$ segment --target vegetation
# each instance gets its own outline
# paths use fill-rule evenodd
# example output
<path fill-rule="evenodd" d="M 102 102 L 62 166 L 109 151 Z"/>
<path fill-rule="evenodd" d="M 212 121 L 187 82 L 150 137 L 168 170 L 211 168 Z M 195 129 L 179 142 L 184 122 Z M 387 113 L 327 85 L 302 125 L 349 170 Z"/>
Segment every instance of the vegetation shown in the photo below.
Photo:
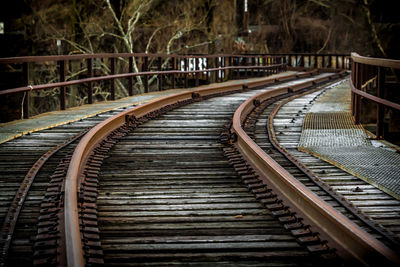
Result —
<path fill-rule="evenodd" d="M 13 20 L 12 27 L 24 34 L 25 46 L 31 50 L 21 49 L 21 54 L 11 55 L 45 55 L 64 54 L 138 52 L 175 54 L 222 53 L 276 53 L 299 52 L 322 53 L 347 53 L 355 51 L 361 54 L 397 58 L 400 50 L 393 44 L 398 44 L 396 30 L 397 24 L 392 23 L 392 17 L 386 13 L 391 9 L 389 1 L 383 0 L 221 0 L 35 0 L 24 1 L 27 8 L 25 14 Z M 58 107 L 57 89 L 32 94 L 31 108 L 33 114 Z M 56 80 L 57 66 L 46 66 L 31 74 L 32 83 L 36 84 Z M 79 105 L 87 101 L 84 88 L 70 87 L 68 91 L 68 106 Z M 87 71 L 79 62 L 68 67 L 67 79 L 73 79 Z M 109 63 L 100 61 L 95 64 L 97 75 L 110 73 Z M 103 85 L 96 85 L 94 91 L 96 99 L 107 99 L 110 94 L 102 89 Z M 117 81 L 117 97 L 127 96 L 126 87 L 121 81 Z M 135 84 L 137 92 L 143 92 L 143 83 L 138 77 Z M 150 78 L 150 85 L 156 86 L 157 76 Z M 134 72 L 139 70 L 138 63 L 134 60 Z M 42 101 L 47 97 L 49 101 Z"/>
<path fill-rule="evenodd" d="M 244 1 L 240 0 L 126 0 L 71 0 L 67 1 L 49 0 L 33 0 L 30 4 L 31 12 L 21 22 L 33 41 L 33 54 L 120 52 L 187 53 L 227 53 L 242 52 L 263 53 L 286 52 L 348 52 L 352 50 L 365 54 L 384 56 L 390 43 L 391 23 L 380 23 L 379 18 L 382 14 L 381 8 L 389 1 L 359 0 L 248 0 L 248 22 L 244 13 Z M 246 47 L 235 45 L 238 41 L 238 37 L 245 42 Z M 61 40 L 61 47 L 57 47 L 57 40 Z"/>

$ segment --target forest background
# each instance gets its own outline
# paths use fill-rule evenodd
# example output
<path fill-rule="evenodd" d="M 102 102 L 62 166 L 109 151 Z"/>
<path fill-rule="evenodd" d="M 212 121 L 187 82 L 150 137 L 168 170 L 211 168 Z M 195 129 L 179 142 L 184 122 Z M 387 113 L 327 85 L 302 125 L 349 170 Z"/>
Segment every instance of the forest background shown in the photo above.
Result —
<path fill-rule="evenodd" d="M 0 19 L 3 29 L 0 33 L 0 57 L 40 55 L 103 53 L 125 53 L 205 54 L 230 53 L 238 54 L 301 53 L 335 53 L 348 54 L 354 51 L 362 55 L 379 57 L 400 58 L 400 19 L 393 0 L 13 0 L 10 7 L 0 9 Z M 32 94 L 31 108 L 33 114 L 58 108 L 57 89 Z M 68 92 L 70 106 L 80 105 L 87 101 L 83 88 L 70 88 Z M 51 81 L 52 70 L 46 77 L 42 77 L 46 72 L 37 75 L 31 74 L 33 85 L 45 80 Z M 94 96 L 99 100 L 108 100 L 109 93 L 98 86 Z M 10 106 L 20 102 L 20 98 L 1 106 L 0 111 L 10 114 Z M 118 83 L 117 98 L 127 95 L 123 83 Z M 101 64 L 99 72 L 105 74 L 109 72 L 107 66 Z M 67 78 L 75 77 L 81 73 L 68 73 Z M 1 89 L 11 88 L 11 85 L 4 85 Z M 20 114 L 18 110 L 13 109 L 11 113 Z M 157 79 L 155 78 L 152 85 L 156 87 Z"/>
<path fill-rule="evenodd" d="M 116 52 L 140 52 L 194 54 L 203 53 L 277 53 L 299 52 L 320 53 L 348 53 L 353 50 L 365 55 L 398 57 L 399 43 L 399 18 L 393 1 L 385 0 L 157 0 L 31 0 L 20 1 L 15 0 L 10 8 L 1 9 L 5 34 L 0 35 L 3 43 L 8 43 L 14 39 L 19 41 L 13 45 L 1 50 L 2 56 L 43 55 L 85 53 Z"/>

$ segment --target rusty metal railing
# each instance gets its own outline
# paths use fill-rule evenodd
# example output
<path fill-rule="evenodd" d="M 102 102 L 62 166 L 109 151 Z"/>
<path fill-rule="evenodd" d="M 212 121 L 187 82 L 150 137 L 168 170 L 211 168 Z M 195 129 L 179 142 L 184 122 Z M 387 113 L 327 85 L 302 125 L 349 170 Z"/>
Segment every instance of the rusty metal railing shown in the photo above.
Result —
<path fill-rule="evenodd" d="M 126 95 L 132 96 L 135 92 L 135 85 L 141 84 L 142 92 L 146 93 L 150 91 L 151 87 L 149 83 L 150 78 L 157 77 L 157 82 L 153 89 L 161 91 L 170 88 L 186 88 L 206 83 L 227 81 L 227 80 L 266 76 L 286 69 L 286 67 L 346 69 L 350 68 L 350 55 L 338 54 L 266 54 L 238 55 L 225 54 L 213 55 L 178 55 L 131 53 L 104 53 L 98 54 L 17 57 L 13 58 L 0 58 L 0 70 L 10 69 L 21 74 L 17 82 L 9 88 L 0 88 L 0 97 L 7 95 L 20 94 L 19 103 L 22 103 L 22 118 L 30 118 L 30 96 L 32 91 L 39 91 L 57 88 L 55 104 L 61 111 L 71 106 L 66 95 L 70 87 L 79 85 L 87 103 L 91 104 L 96 101 L 93 86 L 100 82 L 104 83 L 102 87 L 107 88 L 108 100 L 116 100 L 116 81 L 123 82 L 126 89 Z M 47 73 L 47 78 L 40 79 L 36 78 Z"/>
<path fill-rule="evenodd" d="M 281 56 L 285 58 L 285 61 L 288 67 L 296 67 L 328 69 L 334 69 L 351 70 L 351 56 L 348 54 L 323 54 L 301 53 L 284 53 L 282 54 L 273 54 L 276 56 Z"/>
<path fill-rule="evenodd" d="M 392 74 L 400 70 L 400 60 L 394 60 L 377 58 L 365 57 L 361 56 L 356 53 L 352 53 L 351 56 L 353 62 L 352 66 L 351 85 L 352 98 L 351 100 L 353 117 L 356 124 L 363 123 L 367 123 L 371 122 L 371 118 L 364 114 L 369 113 L 375 109 L 376 119 L 375 118 L 376 128 L 376 132 L 375 134 L 377 139 L 384 139 L 386 131 L 384 125 L 385 113 L 393 119 L 397 115 L 393 114 L 387 114 L 386 110 L 395 110 L 399 115 L 400 108 L 400 104 L 393 101 L 395 99 L 400 97 L 400 93 L 395 94 L 394 95 L 386 79 Z M 397 84 L 398 88 L 399 83 L 393 81 L 392 86 Z M 371 106 L 371 101 L 376 104 Z"/>
<path fill-rule="evenodd" d="M 189 55 L 143 54 L 133 54 L 127 53 L 111 54 L 105 53 L 103 54 L 94 54 L 28 57 L 8 58 L 0 58 L 0 66 L 12 66 L 7 69 L 14 69 L 16 65 L 22 67 L 22 86 L 0 90 L 0 96 L 20 93 L 24 93 L 23 101 L 23 118 L 29 118 L 29 95 L 31 91 L 59 88 L 59 108 L 64 111 L 68 105 L 66 96 L 67 86 L 83 85 L 87 91 L 87 103 L 92 104 L 94 100 L 92 83 L 108 81 L 110 100 L 115 100 L 115 80 L 128 79 L 127 89 L 129 97 L 134 94 L 134 78 L 139 77 L 145 93 L 150 90 L 149 77 L 157 77 L 158 85 L 156 89 L 160 91 L 168 88 L 189 87 L 189 80 L 196 86 L 200 85 L 200 80 L 210 83 L 243 78 L 263 76 L 279 72 L 285 69 L 285 60 L 283 56 L 260 55 Z M 48 82 L 39 82 L 39 84 L 33 84 L 31 75 L 39 64 L 45 70 L 41 73 L 46 72 L 46 68 L 52 68 L 54 75 Z M 74 65 L 74 72 L 80 74 L 73 77 L 67 77 L 66 73 L 70 73 Z M 101 73 L 99 65 L 103 67 Z"/>

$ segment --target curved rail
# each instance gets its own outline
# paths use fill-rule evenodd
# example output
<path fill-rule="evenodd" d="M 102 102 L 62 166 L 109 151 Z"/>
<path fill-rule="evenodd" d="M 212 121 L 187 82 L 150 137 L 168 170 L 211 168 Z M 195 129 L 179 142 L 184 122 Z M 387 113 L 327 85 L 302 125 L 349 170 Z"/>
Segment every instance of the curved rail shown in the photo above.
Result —
<path fill-rule="evenodd" d="M 340 254 L 350 260 L 356 259 L 366 265 L 373 263 L 388 261 L 400 263 L 398 255 L 366 232 L 312 192 L 295 178 L 268 155 L 247 135 L 242 127 L 242 123 L 254 107 L 254 103 L 259 103 L 275 96 L 288 92 L 294 88 L 283 88 L 275 90 L 269 91 L 258 94 L 245 101 L 236 111 L 233 120 L 232 130 L 236 135 L 237 139 L 235 145 L 242 154 L 260 175 L 261 178 L 278 193 L 280 191 L 280 197 L 286 201 L 289 206 L 307 220 L 317 227 L 320 232 L 321 236 L 334 244 Z M 297 91 L 302 88 L 296 88 Z"/>
<path fill-rule="evenodd" d="M 166 106 L 177 102 L 191 99 L 194 97 L 204 97 L 216 94 L 239 90 L 243 88 L 253 88 L 258 86 L 265 85 L 288 80 L 300 77 L 310 76 L 318 72 L 316 70 L 308 73 L 287 75 L 277 78 L 271 78 L 259 79 L 255 81 L 240 82 L 229 85 L 213 85 L 202 89 L 181 93 L 151 101 L 145 104 L 126 111 L 108 119 L 97 125 L 84 136 L 74 151 L 66 177 L 65 188 L 65 223 L 66 253 L 68 266 L 84 266 L 85 261 L 82 249 L 82 241 L 80 235 L 78 208 L 78 190 L 80 183 L 80 178 L 83 172 L 85 164 L 87 161 L 93 148 L 107 136 L 111 132 L 125 123 L 126 116 L 133 116 L 139 118 L 151 112 Z M 309 81 L 308 86 L 313 84 Z"/>

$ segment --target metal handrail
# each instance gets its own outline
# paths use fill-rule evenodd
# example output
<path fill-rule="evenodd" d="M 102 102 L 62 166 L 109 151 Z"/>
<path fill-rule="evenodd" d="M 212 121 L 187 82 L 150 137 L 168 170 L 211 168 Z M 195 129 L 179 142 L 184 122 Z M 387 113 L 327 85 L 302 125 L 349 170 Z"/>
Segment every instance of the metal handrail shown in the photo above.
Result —
<path fill-rule="evenodd" d="M 385 137 L 384 124 L 384 118 L 385 108 L 390 108 L 400 110 L 400 104 L 396 103 L 384 98 L 384 91 L 386 75 L 385 73 L 387 69 L 391 69 L 392 72 L 400 69 L 400 60 L 367 57 L 361 56 L 356 53 L 351 53 L 352 65 L 352 73 L 350 83 L 352 98 L 351 104 L 352 108 L 352 115 L 356 124 L 361 123 L 361 98 L 365 98 L 377 104 L 376 121 L 376 139 L 382 139 Z M 376 95 L 370 94 L 363 90 L 364 85 L 371 85 L 376 83 Z"/>
<path fill-rule="evenodd" d="M 134 53 L 100 53 L 98 54 L 85 54 L 17 57 L 0 58 L 0 65 L 22 65 L 22 72 L 23 86 L 19 87 L 0 90 L 0 96 L 18 93 L 25 93 L 23 100 L 23 118 L 29 118 L 29 95 L 31 91 L 60 88 L 59 97 L 59 106 L 61 110 L 65 110 L 68 104 L 66 98 L 66 87 L 74 85 L 87 84 L 86 92 L 88 103 L 93 104 L 93 94 L 92 83 L 100 81 L 110 81 L 110 99 L 115 100 L 115 87 L 114 80 L 125 78 L 130 80 L 126 88 L 130 97 L 134 94 L 134 83 L 133 78 L 137 76 L 144 78 L 143 83 L 144 93 L 149 92 L 148 78 L 155 75 L 162 81 L 166 75 L 170 75 L 170 87 L 175 88 L 176 80 L 180 79 L 184 87 L 187 88 L 189 79 L 193 80 L 198 87 L 200 79 L 206 78 L 200 73 L 207 73 L 206 79 L 210 81 L 212 77 L 209 73 L 214 73 L 215 82 L 232 79 L 253 77 L 261 74 L 285 70 L 286 66 L 291 67 L 349 69 L 349 55 L 341 54 L 282 53 L 278 54 L 222 54 L 204 55 L 200 54 L 192 55 L 162 54 Z M 58 82 L 39 84 L 31 84 L 29 76 L 36 63 L 41 63 L 54 62 L 59 66 L 52 78 L 58 78 Z M 66 73 L 68 62 L 84 60 L 80 71 L 83 76 L 81 79 L 67 80 Z M 109 75 L 96 76 L 94 70 L 94 62 L 108 58 L 111 70 Z M 126 73 L 116 73 L 116 60 L 123 60 L 122 66 L 130 68 Z M 160 82 L 157 90 L 165 90 L 165 83 Z M 149 67 L 151 60 L 155 60 L 155 64 Z M 133 70 L 136 61 L 138 70 Z M 168 62 L 167 67 L 162 65 Z M 129 67 L 125 65 L 129 62 Z"/>
<path fill-rule="evenodd" d="M 26 94 L 23 98 L 23 118 L 29 118 L 29 95 L 31 91 L 41 90 L 53 88 L 60 88 L 59 99 L 60 97 L 60 109 L 64 111 L 67 107 L 66 94 L 67 86 L 82 84 L 87 84 L 87 89 L 88 103 L 93 104 L 93 95 L 92 82 L 111 80 L 110 89 L 111 100 L 115 100 L 115 79 L 128 78 L 129 82 L 127 89 L 129 96 L 133 96 L 134 88 L 133 77 L 139 76 L 144 77 L 143 86 L 145 93 L 149 91 L 149 76 L 157 76 L 160 81 L 158 84 L 158 90 L 166 89 L 162 81 L 165 75 L 170 75 L 171 79 L 171 87 L 175 88 L 177 78 L 183 80 L 184 87 L 188 88 L 188 79 L 195 80 L 195 86 L 199 86 L 199 80 L 204 78 L 204 76 L 200 77 L 200 73 L 207 73 L 207 80 L 211 80 L 211 73 L 215 73 L 214 77 L 216 82 L 229 79 L 238 78 L 244 74 L 244 78 L 258 76 L 264 72 L 277 72 L 285 69 L 285 65 L 284 58 L 280 56 L 266 55 L 235 55 L 227 54 L 205 55 L 186 55 L 164 54 L 130 53 L 101 53 L 99 54 L 61 55 L 47 56 L 34 56 L 22 57 L 0 58 L 0 65 L 22 65 L 22 76 L 24 86 L 15 88 L 0 90 L 0 96 L 9 94 L 22 93 Z M 42 84 L 31 84 L 29 76 L 35 63 L 46 63 L 53 62 L 59 65 L 53 78 L 59 77 L 57 82 Z M 66 81 L 66 71 L 71 61 L 85 60 L 81 66 L 80 71 L 84 78 Z M 108 58 L 110 66 L 110 75 L 95 76 L 94 68 L 95 60 L 102 60 Z M 129 71 L 122 73 L 116 73 L 116 60 L 123 60 L 121 66 L 128 67 Z M 150 67 L 151 60 L 155 60 L 155 64 Z M 127 65 L 129 61 L 129 68 Z"/>
<path fill-rule="evenodd" d="M 398 104 L 382 98 L 380 98 L 371 94 L 365 92 L 356 88 L 353 84 L 353 80 L 351 78 L 351 82 L 350 85 L 352 93 L 354 93 L 358 95 L 368 99 L 378 104 L 381 104 L 387 107 L 389 107 L 395 109 L 400 110 L 400 104 Z"/>
<path fill-rule="evenodd" d="M 100 76 L 62 82 L 51 83 L 39 85 L 32 85 L 17 88 L 9 89 L 4 90 L 0 91 L 0 96 L 3 95 L 31 91 L 47 89 L 59 87 L 75 85 L 92 82 L 96 82 L 100 81 L 117 79 L 122 78 L 126 78 L 138 76 L 164 75 L 173 74 L 189 74 L 206 72 L 210 72 L 222 70 L 248 69 L 273 69 L 279 67 L 283 68 L 286 64 L 273 64 L 275 65 L 263 66 L 232 66 L 216 68 L 212 68 L 200 70 L 184 71 L 177 70 L 163 71 L 158 71 L 138 72 L 119 74 Z"/>
<path fill-rule="evenodd" d="M 400 60 L 388 59 L 381 58 L 377 58 L 361 56 L 358 53 L 352 52 L 351 55 L 353 62 L 358 63 L 369 65 L 376 66 L 391 68 L 400 69 Z"/>

